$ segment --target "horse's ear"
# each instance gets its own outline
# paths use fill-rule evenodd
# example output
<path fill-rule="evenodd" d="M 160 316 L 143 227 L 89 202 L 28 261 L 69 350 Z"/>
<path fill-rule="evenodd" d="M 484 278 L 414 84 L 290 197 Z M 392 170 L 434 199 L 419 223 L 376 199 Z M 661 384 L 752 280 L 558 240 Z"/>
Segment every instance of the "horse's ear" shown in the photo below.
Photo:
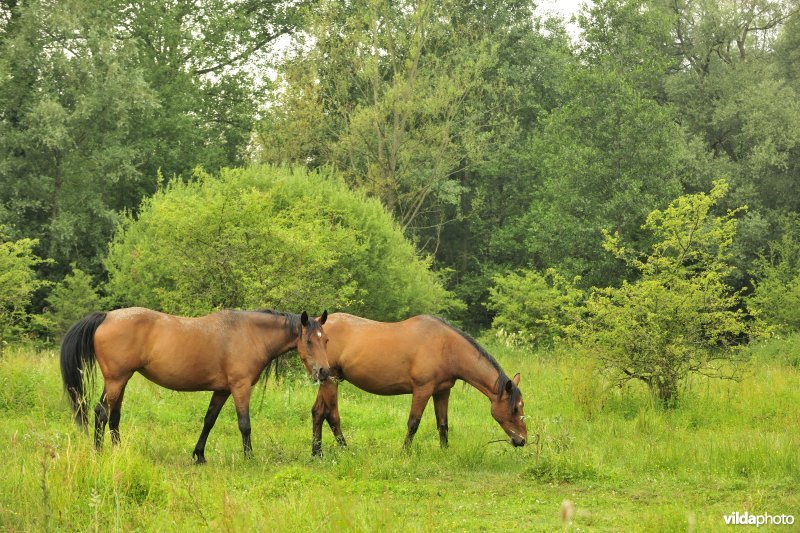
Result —
<path fill-rule="evenodd" d="M 513 385 L 519 386 L 521 375 L 520 377 L 520 373 L 517 373 L 512 379 L 511 381 L 515 384 Z"/>
<path fill-rule="evenodd" d="M 324 311 L 319 320 L 320 324 L 323 325 L 324 325 L 327 319 L 328 315 L 327 310 L 324 310 Z"/>
<path fill-rule="evenodd" d="M 307 327 L 309 320 L 309 319 L 308 315 L 306 311 L 303 311 L 300 318 L 301 318 L 301 323 L 303 327 Z"/>
<path fill-rule="evenodd" d="M 513 390 L 513 386 L 514 386 L 513 380 L 510 380 L 506 382 L 505 387 L 505 392 L 509 394 L 511 394 Z"/>

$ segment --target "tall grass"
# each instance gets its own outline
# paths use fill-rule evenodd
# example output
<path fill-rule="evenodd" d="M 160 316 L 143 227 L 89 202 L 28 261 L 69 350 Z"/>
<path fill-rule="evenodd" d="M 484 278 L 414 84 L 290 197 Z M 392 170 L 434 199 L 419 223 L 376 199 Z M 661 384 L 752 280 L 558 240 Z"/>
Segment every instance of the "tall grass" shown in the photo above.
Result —
<path fill-rule="evenodd" d="M 608 388 L 585 359 L 563 351 L 531 353 L 488 345 L 508 373 L 521 372 L 530 445 L 520 449 L 489 441 L 504 436 L 489 414 L 489 402 L 473 388 L 456 386 L 450 400 L 451 448 L 441 451 L 430 405 L 409 454 L 401 452 L 410 397 L 372 397 L 345 383 L 340 388 L 340 410 L 349 448 L 339 449 L 326 428 L 323 459 L 311 458 L 310 409 L 317 389 L 302 378 L 270 383 L 261 401 L 261 391 L 254 394 L 252 408 L 254 460 L 244 460 L 232 405 L 225 406 L 205 448 L 209 465 L 194 467 L 190 455 L 201 428 L 209 393 L 179 393 L 162 389 L 136 375 L 128 387 L 122 413 L 122 445 L 95 453 L 89 436 L 75 428 L 61 390 L 55 351 L 6 350 L 0 365 L 0 442 L 4 444 L 0 485 L 0 530 L 238 529 L 411 530 L 524 528 L 549 531 L 560 528 L 559 507 L 566 498 L 575 503 L 574 527 L 595 529 L 642 530 L 720 529 L 723 515 L 735 511 L 800 514 L 800 369 L 795 363 L 800 337 L 791 337 L 758 347 L 741 383 L 693 378 L 676 409 L 664 410 L 652 402 L 645 387 Z"/>

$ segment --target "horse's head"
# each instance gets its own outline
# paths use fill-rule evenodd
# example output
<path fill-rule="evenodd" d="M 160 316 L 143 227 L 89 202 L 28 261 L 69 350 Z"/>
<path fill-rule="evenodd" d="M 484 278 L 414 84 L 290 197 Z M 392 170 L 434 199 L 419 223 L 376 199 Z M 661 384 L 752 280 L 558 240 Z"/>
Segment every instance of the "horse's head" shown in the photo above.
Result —
<path fill-rule="evenodd" d="M 300 335 L 297 341 L 297 350 L 304 365 L 315 381 L 323 381 L 329 377 L 330 373 L 330 369 L 327 356 L 326 346 L 328 341 L 328 337 L 324 332 L 322 325 L 327 321 L 327 310 L 317 319 L 311 317 L 304 311 L 301 316 L 301 328 Z"/>
<path fill-rule="evenodd" d="M 524 421 L 523 402 L 521 393 L 518 387 L 520 380 L 519 372 L 513 379 L 509 379 L 503 374 L 499 380 L 499 390 L 497 396 L 492 400 L 491 409 L 492 415 L 511 439 L 511 443 L 515 446 L 524 446 L 527 439 L 527 429 Z"/>

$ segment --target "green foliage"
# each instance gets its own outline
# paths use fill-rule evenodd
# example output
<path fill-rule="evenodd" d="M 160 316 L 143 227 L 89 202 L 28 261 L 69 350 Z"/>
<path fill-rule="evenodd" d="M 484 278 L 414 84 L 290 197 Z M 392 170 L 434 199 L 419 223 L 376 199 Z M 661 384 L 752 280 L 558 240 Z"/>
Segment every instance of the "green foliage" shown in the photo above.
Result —
<path fill-rule="evenodd" d="M 683 193 L 689 177 L 702 167 L 698 147 L 686 140 L 682 131 L 675 123 L 670 109 L 643 94 L 617 73 L 598 69 L 578 73 L 571 83 L 573 98 L 542 121 L 540 134 L 532 141 L 532 150 L 539 155 L 535 163 L 542 185 L 534 194 L 528 212 L 516 223 L 526 230 L 519 241 L 531 264 L 541 268 L 552 267 L 568 276 L 580 275 L 587 285 L 617 283 L 628 274 L 625 267 L 602 253 L 603 230 L 617 230 L 638 246 L 646 247 L 648 237 L 640 228 L 641 222 L 652 209 L 663 207 L 669 200 Z"/>
<path fill-rule="evenodd" d="M 665 210 L 652 211 L 643 227 L 653 235 L 654 243 L 647 254 L 640 255 L 624 246 L 618 234 L 606 234 L 605 248 L 639 272 L 641 277 L 635 282 L 624 282 L 620 288 L 594 288 L 586 303 L 586 318 L 572 328 L 581 344 L 599 358 L 604 368 L 619 382 L 637 379 L 645 382 L 663 403 L 671 406 L 677 398 L 679 385 L 690 372 L 723 377 L 733 377 L 737 368 L 735 364 L 742 352 L 742 339 L 761 333 L 758 324 L 746 321 L 744 311 L 739 308 L 740 294 L 731 289 L 726 280 L 730 273 L 731 244 L 736 230 L 736 217 L 744 208 L 716 217 L 711 212 L 729 190 L 726 182 L 717 180 L 711 192 L 682 196 L 671 203 Z"/>
<path fill-rule="evenodd" d="M 484 20 L 459 2 L 389 2 L 385 0 L 367 0 L 350 6 L 334 1 L 319 2 L 309 16 L 310 46 L 301 40 L 293 57 L 282 64 L 280 81 L 282 90 L 275 92 L 275 99 L 259 129 L 257 158 L 267 162 L 335 166 L 351 184 L 361 186 L 383 201 L 405 230 L 442 223 L 442 207 L 459 205 L 464 190 L 456 175 L 468 160 L 480 159 L 491 144 L 492 132 L 482 127 L 480 120 L 492 83 L 486 80 L 487 72 L 497 65 L 497 50 L 491 34 L 484 33 Z M 503 6 L 486 7 L 502 14 Z"/>
<path fill-rule="evenodd" d="M 669 45 L 672 40 L 671 31 L 674 14 L 664 9 L 655 2 L 644 0 L 599 0 L 587 5 L 578 18 L 586 45 L 579 53 L 589 64 L 618 72 L 639 90 L 657 97 L 664 72 L 678 67 L 676 55 Z"/>
<path fill-rule="evenodd" d="M 489 309 L 495 313 L 492 326 L 497 335 L 515 343 L 526 345 L 550 344 L 563 336 L 565 327 L 571 323 L 575 310 L 581 306 L 585 296 L 584 292 L 576 287 L 577 280 L 570 281 L 561 276 L 554 269 L 549 269 L 543 274 L 530 270 L 494 277 L 495 285 L 489 289 L 490 294 L 488 304 Z"/>
<path fill-rule="evenodd" d="M 29 313 L 28 307 L 35 292 L 49 284 L 37 278 L 35 270 L 37 266 L 47 262 L 36 256 L 34 252 L 37 243 L 36 239 L 22 239 L 15 241 L 6 240 L 2 227 L 0 227 L 0 352 L 2 352 L 3 345 L 20 334 L 24 333 L 34 319 Z"/>
<path fill-rule="evenodd" d="M 296 7 L 277 2 L 205 0 L 200 4 L 189 0 L 146 0 L 135 5 L 114 0 L 0 1 L 0 205 L 0 223 L 14 225 L 17 237 L 39 238 L 40 254 L 57 260 L 54 265 L 42 270 L 49 279 L 62 279 L 72 262 L 97 275 L 120 210 L 137 207 L 143 196 L 154 193 L 158 168 L 168 175 L 189 175 L 196 164 L 212 170 L 242 162 L 256 110 L 255 77 L 240 66 L 251 60 L 251 72 L 264 63 L 264 54 L 272 40 L 294 28 Z"/>
<path fill-rule="evenodd" d="M 46 317 L 51 327 L 52 334 L 57 338 L 64 334 L 72 324 L 90 312 L 100 310 L 103 306 L 102 299 L 95 288 L 94 282 L 91 276 L 79 269 L 73 263 L 71 272 L 61 282 L 54 286 L 47 298 L 47 308 Z"/>
<path fill-rule="evenodd" d="M 787 212 L 797 212 L 800 206 L 796 177 L 800 168 L 800 108 L 797 95 L 800 88 L 793 80 L 793 67 L 788 66 L 796 53 L 796 7 L 790 1 L 750 0 L 742 4 L 728 1 L 704 0 L 697 2 L 659 2 L 662 8 L 672 12 L 674 50 L 683 67 L 666 72 L 663 78 L 664 97 L 674 108 L 679 121 L 691 135 L 702 141 L 717 175 L 730 176 L 731 194 L 726 202 L 728 206 L 747 204 L 753 221 L 763 221 L 768 228 L 762 229 L 744 220 L 737 240 L 735 262 L 741 273 L 734 283 L 741 288 L 749 283 L 745 273 L 753 268 L 758 255 L 775 235 L 772 231 Z"/>
<path fill-rule="evenodd" d="M 264 166 L 223 170 L 218 178 L 199 171 L 191 182 L 171 181 L 165 188 L 143 202 L 137 218 L 128 215 L 112 243 L 106 263 L 109 274 L 108 293 L 119 304 L 146 306 L 174 313 L 197 315 L 222 307 L 241 308 L 271 307 L 297 312 L 304 309 L 319 314 L 323 309 L 349 311 L 378 319 L 398 318 L 421 312 L 435 312 L 452 303 L 436 274 L 429 270 L 430 260 L 420 258 L 378 201 L 349 190 L 338 176 L 328 171 L 312 172 Z"/>
<path fill-rule="evenodd" d="M 785 330 L 800 330 L 800 230 L 800 226 L 796 217 L 784 231 L 781 239 L 770 243 L 767 252 L 761 256 L 756 265 L 757 270 L 754 282 L 754 290 L 747 302 L 749 310 L 768 323 Z"/>

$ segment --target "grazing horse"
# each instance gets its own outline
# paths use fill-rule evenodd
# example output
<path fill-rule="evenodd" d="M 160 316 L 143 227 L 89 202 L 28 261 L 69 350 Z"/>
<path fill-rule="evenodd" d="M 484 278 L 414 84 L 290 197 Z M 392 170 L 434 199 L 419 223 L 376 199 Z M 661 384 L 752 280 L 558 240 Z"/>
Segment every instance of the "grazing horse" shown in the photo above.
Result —
<path fill-rule="evenodd" d="M 448 445 L 448 424 L 447 413 L 450 390 L 458 379 L 466 381 L 488 397 L 491 402 L 491 414 L 509 436 L 514 446 L 524 446 L 527 437 L 521 392 L 518 387 L 520 375 L 508 378 L 499 365 L 473 338 L 441 319 L 430 316 L 417 316 L 398 323 L 377 322 L 343 313 L 331 314 L 325 329 L 329 339 L 327 350 L 332 379 L 322 381 L 312 412 L 313 429 L 312 454 L 321 454 L 321 436 L 323 420 L 327 420 L 339 445 L 347 444 L 341 431 L 337 400 L 338 380 L 345 380 L 370 393 L 382 395 L 412 394 L 412 400 L 405 443 L 406 449 L 410 446 L 429 398 L 433 397 L 434 409 L 442 448 Z"/>
<path fill-rule="evenodd" d="M 322 327 L 327 317 L 327 311 L 318 319 L 309 318 L 305 311 L 300 315 L 267 310 L 255 311 L 226 310 L 195 318 L 179 317 L 143 308 L 126 308 L 103 313 L 92 313 L 73 325 L 64 337 L 61 348 L 61 369 L 63 382 L 79 426 L 87 426 L 86 385 L 96 360 L 104 380 L 104 389 L 95 410 L 95 445 L 99 448 L 108 421 L 113 444 L 119 442 L 120 412 L 126 385 L 135 371 L 163 387 L 181 391 L 213 391 L 200 436 L 193 453 L 198 464 L 205 463 L 204 450 L 206 441 L 219 413 L 229 396 L 233 395 L 245 456 L 252 456 L 249 404 L 252 389 L 261 374 L 276 357 L 295 348 L 314 380 L 324 380 L 330 375 L 325 346 L 326 338 Z"/>

